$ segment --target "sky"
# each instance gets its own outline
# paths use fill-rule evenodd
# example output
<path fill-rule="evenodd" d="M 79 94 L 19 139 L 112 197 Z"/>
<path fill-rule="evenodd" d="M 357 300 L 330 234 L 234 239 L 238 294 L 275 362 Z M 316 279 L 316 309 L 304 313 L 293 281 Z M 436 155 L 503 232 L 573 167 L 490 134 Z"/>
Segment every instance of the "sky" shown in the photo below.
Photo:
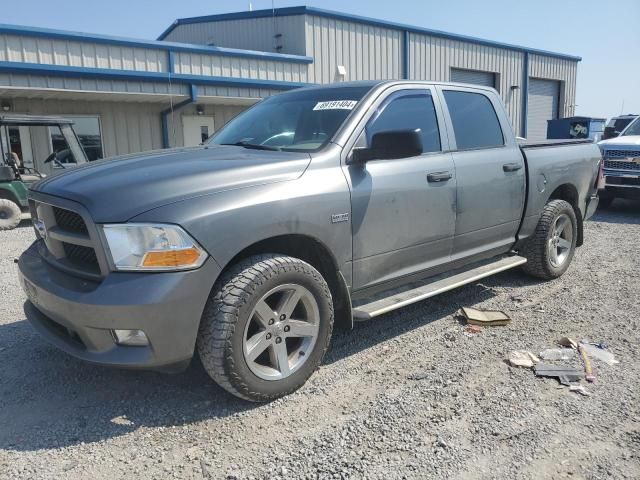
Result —
<path fill-rule="evenodd" d="M 580 1 L 546 0 L 525 1 L 519 0 L 395 0 L 391 1 L 357 0 L 294 1 L 274 0 L 276 7 L 306 5 L 419 26 L 579 56 L 583 58 L 578 67 L 576 114 L 606 118 L 623 113 L 640 113 L 640 0 L 584 0 Z M 254 9 L 272 8 L 272 0 L 129 0 L 67 0 L 56 2 L 49 0 L 23 0 L 19 2 L 3 0 L 1 23 L 79 31 L 137 38 L 154 39 L 177 18 L 248 10 L 250 2 Z"/>

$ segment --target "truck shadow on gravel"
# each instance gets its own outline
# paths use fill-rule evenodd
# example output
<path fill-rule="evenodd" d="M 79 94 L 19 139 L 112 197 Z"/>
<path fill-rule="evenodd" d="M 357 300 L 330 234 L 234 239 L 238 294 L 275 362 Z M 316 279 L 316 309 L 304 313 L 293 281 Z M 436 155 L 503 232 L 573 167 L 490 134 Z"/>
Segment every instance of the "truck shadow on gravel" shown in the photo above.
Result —
<path fill-rule="evenodd" d="M 630 224 L 635 225 L 640 224 L 640 200 L 615 199 L 611 206 L 606 209 L 600 207 L 590 221 L 607 223 L 622 224 Z"/>
<path fill-rule="evenodd" d="M 0 449 L 19 451 L 59 448 L 85 443 L 97 442 L 124 435 L 142 428 L 170 427 L 192 424 L 203 420 L 220 419 L 248 410 L 270 409 L 270 407 L 243 401 L 233 397 L 211 381 L 196 358 L 186 372 L 174 376 L 151 372 L 118 370 L 84 363 L 57 350 L 39 339 L 26 320 L 0 326 L 0 345 L 7 345 L 0 354 Z M 538 283 L 518 272 L 505 272 L 497 276 L 383 316 L 369 322 L 356 324 L 353 330 L 337 328 L 324 364 L 328 365 L 412 330 L 452 316 L 461 306 L 477 304 L 494 296 L 494 287 L 516 287 Z"/>

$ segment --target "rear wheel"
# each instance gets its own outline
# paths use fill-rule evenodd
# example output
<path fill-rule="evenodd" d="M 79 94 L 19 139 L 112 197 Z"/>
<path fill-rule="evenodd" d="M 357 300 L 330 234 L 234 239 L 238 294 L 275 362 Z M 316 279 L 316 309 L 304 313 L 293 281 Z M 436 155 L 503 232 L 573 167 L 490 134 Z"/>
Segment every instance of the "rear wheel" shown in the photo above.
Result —
<path fill-rule="evenodd" d="M 198 353 L 205 369 L 218 384 L 236 396 L 253 401 L 267 401 L 289 394 L 302 386 L 320 364 L 329 344 L 333 326 L 333 305 L 329 288 L 320 273 L 308 263 L 292 257 L 277 255 L 252 256 L 230 268 L 215 285 L 204 311 L 197 342 Z"/>
<path fill-rule="evenodd" d="M 10 230 L 16 228 L 19 224 L 21 220 L 21 210 L 19 206 L 14 202 L 10 200 L 6 199 L 0 199 L 0 231 L 5 230 Z"/>
<path fill-rule="evenodd" d="M 527 241 L 521 253 L 528 259 L 523 268 L 529 274 L 539 278 L 552 279 L 559 277 L 568 269 L 575 252 L 577 236 L 577 220 L 573 207 L 567 202 L 563 200 L 552 200 L 544 208 L 535 232 Z"/>

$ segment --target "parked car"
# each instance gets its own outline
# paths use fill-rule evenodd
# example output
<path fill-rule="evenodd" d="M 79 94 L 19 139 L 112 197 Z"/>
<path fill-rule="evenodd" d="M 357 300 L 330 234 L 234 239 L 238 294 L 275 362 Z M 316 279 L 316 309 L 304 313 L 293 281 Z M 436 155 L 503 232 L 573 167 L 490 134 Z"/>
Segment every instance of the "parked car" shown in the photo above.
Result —
<path fill-rule="evenodd" d="M 204 145 L 95 162 L 35 185 L 31 192 L 32 215 L 39 223 L 38 238 L 19 260 L 20 279 L 27 295 L 26 314 L 35 329 L 61 349 L 81 359 L 105 365 L 175 371 L 185 368 L 196 350 L 210 376 L 229 392 L 247 400 L 268 401 L 299 389 L 320 364 L 329 344 L 335 320 L 346 324 L 371 318 L 516 266 L 537 277 L 550 280 L 564 274 L 583 239 L 583 222 L 593 214 L 598 202 L 596 186 L 601 157 L 598 147 L 587 139 L 517 143 L 498 93 L 492 88 L 409 81 L 349 83 L 305 88 L 270 97 L 235 118 Z"/>
<path fill-rule="evenodd" d="M 640 117 L 638 117 L 625 128 L 618 137 L 613 138 L 599 142 L 604 161 L 605 189 L 600 191 L 600 200 L 603 206 L 609 206 L 616 197 L 623 198 L 640 198 Z"/>
<path fill-rule="evenodd" d="M 624 129 L 634 120 L 638 117 L 638 115 L 632 114 L 617 116 L 610 119 L 605 126 L 603 135 L 601 140 L 605 140 L 619 136 Z"/>

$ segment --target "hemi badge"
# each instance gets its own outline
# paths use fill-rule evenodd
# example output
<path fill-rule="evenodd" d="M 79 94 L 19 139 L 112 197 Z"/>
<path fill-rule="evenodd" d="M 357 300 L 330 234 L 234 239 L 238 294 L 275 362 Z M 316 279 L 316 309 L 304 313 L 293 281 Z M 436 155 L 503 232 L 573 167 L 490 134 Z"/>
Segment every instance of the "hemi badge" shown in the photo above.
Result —
<path fill-rule="evenodd" d="M 626 159 L 626 161 L 638 164 L 640 164 L 640 157 L 630 157 Z"/>
<path fill-rule="evenodd" d="M 344 213 L 340 214 L 333 214 L 331 217 L 331 222 L 334 223 L 348 222 L 349 220 L 349 213 Z"/>

